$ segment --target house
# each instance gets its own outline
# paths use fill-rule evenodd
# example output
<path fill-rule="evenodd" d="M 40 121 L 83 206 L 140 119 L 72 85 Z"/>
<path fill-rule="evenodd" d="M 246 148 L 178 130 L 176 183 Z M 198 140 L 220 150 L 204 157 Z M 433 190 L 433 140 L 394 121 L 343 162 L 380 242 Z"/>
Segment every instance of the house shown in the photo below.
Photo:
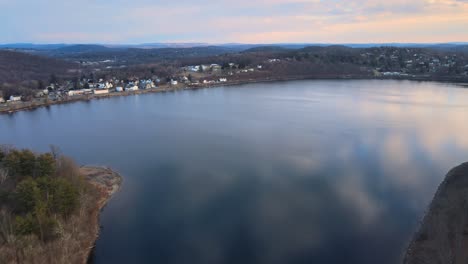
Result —
<path fill-rule="evenodd" d="M 227 82 L 227 78 L 219 78 L 219 82 Z"/>
<path fill-rule="evenodd" d="M 202 71 L 206 71 L 210 69 L 212 67 L 209 65 L 201 65 L 201 67 Z"/>
<path fill-rule="evenodd" d="M 92 92 L 96 95 L 107 94 L 109 93 L 109 89 L 96 89 Z"/>
<path fill-rule="evenodd" d="M 262 69 L 264 67 L 261 65 L 257 65 L 257 69 Z"/>
<path fill-rule="evenodd" d="M 198 65 L 194 66 L 187 66 L 187 69 L 188 71 L 197 72 L 200 70 L 200 66 Z"/>
<path fill-rule="evenodd" d="M 139 88 L 142 89 L 151 89 L 156 87 L 154 83 L 151 79 L 147 79 L 149 80 L 142 80 L 140 83 Z"/>
<path fill-rule="evenodd" d="M 71 96 L 82 95 L 86 92 L 84 92 L 84 89 L 83 89 L 79 90 L 71 90 L 67 92 L 68 96 Z"/>
<path fill-rule="evenodd" d="M 3 97 L 0 97 L 0 103 L 5 103 L 5 101 Z"/>
<path fill-rule="evenodd" d="M 115 90 L 117 91 L 115 92 L 122 92 L 123 91 L 123 87 L 119 86 L 118 87 L 117 86 Z"/>
<path fill-rule="evenodd" d="M 125 91 L 135 91 L 139 90 L 138 86 L 133 84 L 130 84 L 130 83 L 126 86 Z"/>
<path fill-rule="evenodd" d="M 178 83 L 178 81 L 176 80 L 172 80 L 171 78 L 170 84 L 173 85 L 177 85 Z"/>
<path fill-rule="evenodd" d="M 216 64 L 211 64 L 210 67 L 212 71 L 221 71 L 222 69 L 222 67 L 220 65 Z"/>
<path fill-rule="evenodd" d="M 21 96 L 14 96 L 12 94 L 7 102 L 16 102 L 21 101 Z"/>

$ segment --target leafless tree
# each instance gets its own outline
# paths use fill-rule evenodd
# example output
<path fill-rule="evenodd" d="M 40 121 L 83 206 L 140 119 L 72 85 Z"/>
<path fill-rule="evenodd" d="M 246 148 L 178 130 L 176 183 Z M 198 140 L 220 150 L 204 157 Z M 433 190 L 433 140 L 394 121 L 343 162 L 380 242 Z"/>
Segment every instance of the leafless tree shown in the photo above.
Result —
<path fill-rule="evenodd" d="M 8 179 L 9 175 L 9 174 L 8 170 L 4 168 L 0 168 L 0 185 L 4 185 L 2 184 Z"/>

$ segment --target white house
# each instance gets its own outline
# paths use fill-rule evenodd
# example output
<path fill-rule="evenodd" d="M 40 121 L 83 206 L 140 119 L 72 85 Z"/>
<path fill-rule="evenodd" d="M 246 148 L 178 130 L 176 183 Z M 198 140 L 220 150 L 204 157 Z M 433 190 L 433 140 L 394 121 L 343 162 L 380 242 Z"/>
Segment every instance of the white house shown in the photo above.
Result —
<path fill-rule="evenodd" d="M 135 91 L 139 90 L 138 86 L 133 84 L 129 84 L 125 89 L 125 91 Z"/>
<path fill-rule="evenodd" d="M 9 100 L 7 101 L 10 102 L 14 102 L 21 101 L 21 96 L 12 96 L 14 95 L 10 96 Z"/>
<path fill-rule="evenodd" d="M 176 80 L 172 80 L 171 78 L 170 84 L 173 85 L 177 85 L 178 83 L 178 81 Z"/>
<path fill-rule="evenodd" d="M 68 96 L 82 95 L 86 92 L 83 91 L 85 90 L 83 89 L 79 90 L 72 90 L 68 91 Z"/>
<path fill-rule="evenodd" d="M 212 67 L 209 65 L 201 65 L 201 67 L 202 71 L 206 71 L 210 69 Z"/>
<path fill-rule="evenodd" d="M 227 78 L 221 78 L 220 77 L 219 82 L 227 82 Z"/>
<path fill-rule="evenodd" d="M 5 101 L 3 97 L 0 97 L 0 103 L 5 103 Z"/>
<path fill-rule="evenodd" d="M 187 69 L 190 71 L 194 72 L 198 72 L 200 70 L 200 66 L 198 65 L 196 66 L 187 66 Z"/>
<path fill-rule="evenodd" d="M 109 93 L 109 89 L 97 89 L 92 92 L 96 95 L 107 94 Z"/>
<path fill-rule="evenodd" d="M 122 92 L 123 91 L 123 87 L 119 86 L 117 87 L 116 88 L 116 92 Z"/>

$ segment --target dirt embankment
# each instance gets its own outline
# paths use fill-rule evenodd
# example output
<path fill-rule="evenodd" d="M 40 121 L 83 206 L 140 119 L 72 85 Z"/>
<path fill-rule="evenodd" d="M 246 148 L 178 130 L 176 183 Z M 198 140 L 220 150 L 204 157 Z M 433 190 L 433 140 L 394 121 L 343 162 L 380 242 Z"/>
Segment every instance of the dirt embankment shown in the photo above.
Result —
<path fill-rule="evenodd" d="M 415 235 L 407 250 L 403 263 L 406 264 L 464 264 L 468 263 L 468 163 L 464 163 L 450 171 L 439 187 L 430 205 L 429 210 L 424 218 L 419 231 Z"/>
<path fill-rule="evenodd" d="M 90 212 L 89 218 L 89 222 L 92 227 L 91 235 L 84 250 L 86 250 L 84 257 L 81 263 L 86 263 L 92 250 L 99 235 L 99 214 L 102 209 L 114 194 L 120 189 L 122 181 L 122 177 L 117 173 L 106 167 L 84 166 L 80 168 L 80 173 L 85 177 L 87 181 L 97 189 L 99 194 L 95 202 L 95 206 Z"/>

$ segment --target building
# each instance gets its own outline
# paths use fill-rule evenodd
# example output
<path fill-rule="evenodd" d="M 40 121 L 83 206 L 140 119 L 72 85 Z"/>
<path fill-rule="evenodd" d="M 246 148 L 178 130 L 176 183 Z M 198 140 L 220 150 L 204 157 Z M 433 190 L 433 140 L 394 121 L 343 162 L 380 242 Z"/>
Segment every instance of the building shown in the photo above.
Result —
<path fill-rule="evenodd" d="M 128 84 L 126 88 L 125 87 L 125 91 L 135 91 L 139 90 L 138 86 L 133 84 Z"/>
<path fill-rule="evenodd" d="M 170 84 L 176 86 L 174 85 L 178 85 L 178 81 L 176 80 L 172 80 L 171 78 Z"/>
<path fill-rule="evenodd" d="M 12 96 L 14 95 L 10 96 L 9 100 L 7 101 L 10 102 L 14 102 L 21 101 L 21 96 Z"/>
<path fill-rule="evenodd" d="M 82 90 L 71 90 L 67 92 L 68 96 L 70 96 L 83 95 L 85 93 L 84 89 L 80 89 Z"/>
<path fill-rule="evenodd" d="M 203 72 L 209 70 L 211 68 L 210 65 L 201 65 L 201 68 Z"/>
<path fill-rule="evenodd" d="M 107 94 L 109 93 L 109 89 L 97 89 L 92 92 L 96 95 Z"/>
<path fill-rule="evenodd" d="M 227 82 L 227 78 L 221 78 L 220 77 L 219 82 Z"/>
<path fill-rule="evenodd" d="M 5 101 L 3 97 L 0 97 L 0 103 L 5 103 Z"/>
<path fill-rule="evenodd" d="M 117 91 L 115 92 L 123 92 L 123 87 L 119 86 L 118 87 L 117 86 L 115 90 Z"/>
<path fill-rule="evenodd" d="M 149 80 L 142 80 L 139 85 L 140 87 L 138 88 L 143 89 L 151 89 L 156 87 L 154 83 L 151 79 L 147 79 Z"/>
<path fill-rule="evenodd" d="M 220 65 L 216 64 L 211 64 L 210 66 L 211 70 L 217 72 L 217 71 L 221 71 L 222 69 L 222 67 Z"/>

